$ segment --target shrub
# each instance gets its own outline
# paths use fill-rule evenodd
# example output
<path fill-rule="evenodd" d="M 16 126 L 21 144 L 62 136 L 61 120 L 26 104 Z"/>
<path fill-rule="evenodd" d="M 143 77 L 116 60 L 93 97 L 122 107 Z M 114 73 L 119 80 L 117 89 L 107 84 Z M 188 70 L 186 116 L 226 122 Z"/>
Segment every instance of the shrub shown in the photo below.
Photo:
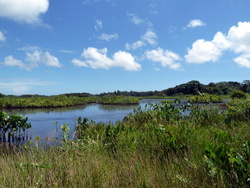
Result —
<path fill-rule="evenodd" d="M 232 92 L 230 96 L 232 99 L 245 99 L 246 98 L 246 94 L 242 91 L 240 90 L 236 90 Z"/>

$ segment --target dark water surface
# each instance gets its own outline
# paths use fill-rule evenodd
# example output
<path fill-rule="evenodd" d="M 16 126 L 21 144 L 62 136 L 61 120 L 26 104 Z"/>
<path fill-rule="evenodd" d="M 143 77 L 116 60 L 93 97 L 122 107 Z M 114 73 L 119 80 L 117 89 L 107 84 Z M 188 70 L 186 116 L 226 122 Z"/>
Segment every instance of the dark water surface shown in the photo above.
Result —
<path fill-rule="evenodd" d="M 155 104 L 163 100 L 161 99 L 142 99 L 139 105 L 109 105 L 91 104 L 82 106 L 72 107 L 59 108 L 29 109 L 24 109 L 4 110 L 10 114 L 20 114 L 28 118 L 28 122 L 31 122 L 32 127 L 29 131 L 29 135 L 31 135 L 33 139 L 38 136 L 40 136 L 40 139 L 44 141 L 46 138 L 51 138 L 60 137 L 62 133 L 60 128 L 62 124 L 66 123 L 70 127 L 71 135 L 73 133 L 79 117 L 87 118 L 96 122 L 114 123 L 122 119 L 127 115 L 140 106 L 144 107 L 148 102 Z"/>

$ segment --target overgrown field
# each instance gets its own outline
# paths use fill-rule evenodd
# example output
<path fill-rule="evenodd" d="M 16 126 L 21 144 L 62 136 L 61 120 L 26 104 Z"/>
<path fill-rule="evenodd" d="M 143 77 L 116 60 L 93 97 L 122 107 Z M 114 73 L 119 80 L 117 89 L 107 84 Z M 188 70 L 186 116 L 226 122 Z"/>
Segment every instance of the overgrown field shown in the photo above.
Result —
<path fill-rule="evenodd" d="M 227 104 L 227 109 L 223 111 L 209 104 L 205 106 L 183 106 L 177 101 L 173 104 L 168 102 L 155 105 L 148 105 L 143 109 L 136 109 L 133 114 L 128 115 L 124 120 L 113 125 L 106 125 L 90 121 L 84 118 L 79 118 L 75 133 L 76 141 L 68 140 L 67 136 L 68 128 L 65 123 L 62 127 L 64 134 L 61 145 L 48 148 L 41 147 L 38 140 L 24 145 L 19 148 L 7 148 L 3 146 L 0 155 L 0 187 L 7 187 L 204 187 L 250 187 L 250 102 L 246 100 L 233 100 Z"/>

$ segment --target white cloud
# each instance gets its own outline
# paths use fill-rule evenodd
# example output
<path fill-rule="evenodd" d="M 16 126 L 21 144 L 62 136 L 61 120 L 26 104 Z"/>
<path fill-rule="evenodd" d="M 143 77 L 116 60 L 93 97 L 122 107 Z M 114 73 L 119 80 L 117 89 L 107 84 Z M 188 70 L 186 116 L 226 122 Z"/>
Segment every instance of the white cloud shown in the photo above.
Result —
<path fill-rule="evenodd" d="M 157 33 L 152 32 L 154 31 L 149 30 L 142 36 L 141 40 L 146 42 L 151 45 L 156 45 L 157 43 L 156 39 L 158 38 L 156 34 Z"/>
<path fill-rule="evenodd" d="M 237 53 L 250 53 L 250 22 L 240 22 L 239 21 L 238 26 L 235 26 L 231 27 L 229 31 L 227 36 L 228 40 L 230 40 L 232 44 L 232 46 L 231 48 Z"/>
<path fill-rule="evenodd" d="M 4 62 L 2 64 L 5 66 L 18 67 L 22 69 L 29 70 L 30 70 L 36 66 L 37 65 L 31 64 L 26 64 L 24 63 L 20 60 L 15 59 L 13 56 L 7 56 L 9 57 L 5 57 Z"/>
<path fill-rule="evenodd" d="M 127 43 L 125 44 L 125 48 L 128 50 L 133 49 L 133 50 L 137 49 L 146 45 L 143 41 L 140 40 L 131 44 Z"/>
<path fill-rule="evenodd" d="M 6 39 L 6 38 L 3 32 L 1 30 L 0 33 L 0 41 L 5 41 Z"/>
<path fill-rule="evenodd" d="M 141 69 L 141 65 L 136 62 L 135 61 L 134 57 L 129 53 L 123 51 L 119 51 L 115 53 L 113 57 L 113 62 L 114 66 L 122 67 L 125 69 L 123 70 L 130 71 L 137 71 Z"/>
<path fill-rule="evenodd" d="M 26 45 L 26 46 L 19 48 L 18 49 L 18 50 L 25 51 L 31 51 L 40 50 L 40 47 L 38 46 L 34 46 Z"/>
<path fill-rule="evenodd" d="M 41 24 L 42 22 L 40 18 L 40 15 L 46 13 L 48 9 L 49 5 L 49 1 L 47 0 L 1 0 L 0 3 L 0 17 L 5 17 L 16 21 L 23 22 L 31 24 Z"/>
<path fill-rule="evenodd" d="M 129 13 L 127 13 L 128 17 L 129 17 L 130 21 L 136 25 L 140 25 L 140 24 L 144 23 L 144 20 L 140 18 L 135 14 Z"/>
<path fill-rule="evenodd" d="M 180 56 L 171 51 L 167 50 L 164 51 L 162 48 L 158 48 L 157 50 L 153 50 L 149 51 L 146 52 L 146 57 L 150 60 L 161 63 L 162 66 L 164 67 L 168 67 L 175 70 L 180 70 L 181 68 L 181 67 L 180 63 L 177 63 L 175 62 L 181 60 Z"/>
<path fill-rule="evenodd" d="M 205 26 L 207 24 L 205 23 L 201 20 L 197 19 L 193 19 L 195 20 L 191 20 L 185 28 L 192 28 L 201 26 Z"/>
<path fill-rule="evenodd" d="M 77 52 L 69 50 L 65 50 L 61 49 L 63 50 L 58 50 L 59 52 L 69 54 L 73 54 Z"/>
<path fill-rule="evenodd" d="M 191 49 L 188 49 L 188 53 L 185 57 L 187 62 L 192 63 L 196 63 L 201 64 L 207 62 L 214 62 L 218 60 L 221 56 L 224 51 L 229 50 L 237 54 L 240 53 L 241 55 L 233 59 L 239 66 L 243 67 L 250 68 L 249 64 L 250 58 L 250 22 L 239 22 L 237 26 L 232 26 L 229 30 L 227 34 L 222 34 L 221 32 L 217 32 L 214 37 L 212 41 L 205 41 L 204 39 L 200 39 L 194 42 Z"/>
<path fill-rule="evenodd" d="M 0 64 L 2 64 L 5 66 L 19 67 L 19 68 L 27 70 L 31 70 L 34 68 L 39 66 L 39 63 L 45 64 L 47 66 L 57 67 L 61 67 L 62 65 L 60 64 L 58 59 L 54 56 L 53 56 L 48 52 L 44 52 L 37 50 L 36 50 L 32 53 L 26 53 L 26 57 L 25 61 L 28 63 L 24 63 L 20 60 L 15 59 L 13 56 L 11 56 L 5 57 L 4 62 Z"/>
<path fill-rule="evenodd" d="M 43 52 L 41 51 L 37 50 L 32 53 L 34 54 L 28 53 L 26 53 L 27 56 L 26 61 L 30 62 L 31 64 L 35 64 L 42 63 L 48 66 L 56 67 L 60 67 L 62 66 L 59 61 L 58 58 L 57 58 L 49 53 L 49 52 L 45 51 L 47 52 Z"/>
<path fill-rule="evenodd" d="M 153 25 L 151 22 L 146 19 L 142 19 L 140 18 L 135 14 L 131 13 L 127 13 L 127 15 L 129 18 L 129 19 L 133 24 L 138 25 L 145 25 L 149 27 L 152 27 Z"/>
<path fill-rule="evenodd" d="M 201 64 L 203 63 L 212 61 L 213 62 L 217 61 L 220 57 L 222 53 L 221 52 L 221 51 L 214 43 L 210 41 L 206 41 L 202 39 L 196 40 L 193 44 L 191 49 L 188 49 L 188 53 L 189 54 L 185 55 L 186 61 L 190 63 Z"/>
<path fill-rule="evenodd" d="M 212 41 L 212 42 L 215 46 L 221 50 L 225 50 L 230 48 L 232 44 L 227 38 L 225 35 L 220 32 L 217 32 L 214 37 Z"/>
<path fill-rule="evenodd" d="M 2 90 L 6 93 L 7 91 L 8 93 L 11 92 L 11 94 L 22 94 L 26 93 L 30 91 L 31 87 L 36 86 L 51 86 L 56 84 L 58 83 L 52 82 L 43 81 L 35 79 L 30 79 L 20 78 L 18 79 L 12 79 L 4 80 L 0 80 L 0 90 Z"/>
<path fill-rule="evenodd" d="M 234 58 L 234 61 L 241 67 L 250 68 L 250 54 L 246 54 L 242 55 L 236 58 Z"/>
<path fill-rule="evenodd" d="M 132 44 L 126 43 L 125 46 L 127 50 L 133 49 L 134 50 L 147 45 L 147 44 L 151 45 L 155 45 L 157 44 L 157 40 L 158 36 L 157 37 L 156 33 L 151 30 L 148 30 L 141 38 L 140 40 L 133 43 Z"/>
<path fill-rule="evenodd" d="M 81 55 L 84 60 L 74 59 L 72 61 L 73 64 L 77 66 L 89 67 L 95 69 L 105 69 L 107 70 L 113 67 L 122 67 L 124 70 L 129 71 L 138 71 L 141 69 L 141 65 L 136 62 L 135 61 L 134 57 L 129 53 L 123 51 L 119 51 L 114 54 L 112 58 L 107 57 L 107 52 L 108 52 L 107 48 L 100 49 L 92 48 L 94 47 L 90 47 L 88 48 L 83 50 L 83 52 Z"/>
<path fill-rule="evenodd" d="M 98 30 L 102 30 L 103 28 L 103 26 L 102 21 L 98 20 L 96 20 L 95 30 L 98 31 Z"/>
<path fill-rule="evenodd" d="M 98 35 L 98 39 L 108 41 L 118 39 L 118 34 L 116 33 L 112 34 L 108 34 L 105 33 L 101 34 L 99 37 Z"/>

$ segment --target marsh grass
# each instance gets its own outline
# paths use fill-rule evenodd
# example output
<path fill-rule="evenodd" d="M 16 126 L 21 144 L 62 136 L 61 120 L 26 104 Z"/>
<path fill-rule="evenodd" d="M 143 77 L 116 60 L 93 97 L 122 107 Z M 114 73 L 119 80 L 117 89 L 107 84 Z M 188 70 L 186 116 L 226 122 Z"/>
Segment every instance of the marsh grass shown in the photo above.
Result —
<path fill-rule="evenodd" d="M 92 103 L 107 104 L 117 104 L 121 105 L 121 104 L 125 105 L 132 104 L 138 104 L 139 102 L 139 98 L 135 97 L 115 96 L 111 95 L 103 96 L 97 96 L 81 97 L 71 96 L 61 95 L 57 95 L 55 96 L 48 96 L 36 97 L 38 96 L 30 97 L 6 97 L 0 98 L 0 108 L 43 108 L 62 107 L 66 107 L 80 105 L 84 105 Z"/>
<path fill-rule="evenodd" d="M 0 179 L 2 187 L 206 187 L 248 187 L 250 182 L 250 167 L 249 163 L 250 157 L 250 129 L 249 112 L 250 104 L 245 101 L 234 101 L 228 104 L 228 110 L 221 112 L 215 108 L 189 107 L 191 111 L 189 116 L 182 116 L 184 108 L 176 100 L 177 106 L 171 103 L 164 103 L 156 105 L 149 105 L 143 109 L 138 109 L 123 120 L 113 125 L 107 125 L 100 123 L 96 123 L 85 118 L 79 118 L 76 130 L 76 140 L 64 139 L 61 145 L 45 148 L 37 144 L 27 144 L 20 148 L 2 149 L 0 155 Z M 239 106 L 236 112 L 234 107 L 238 102 Z M 68 131 L 65 124 L 63 130 Z"/>

